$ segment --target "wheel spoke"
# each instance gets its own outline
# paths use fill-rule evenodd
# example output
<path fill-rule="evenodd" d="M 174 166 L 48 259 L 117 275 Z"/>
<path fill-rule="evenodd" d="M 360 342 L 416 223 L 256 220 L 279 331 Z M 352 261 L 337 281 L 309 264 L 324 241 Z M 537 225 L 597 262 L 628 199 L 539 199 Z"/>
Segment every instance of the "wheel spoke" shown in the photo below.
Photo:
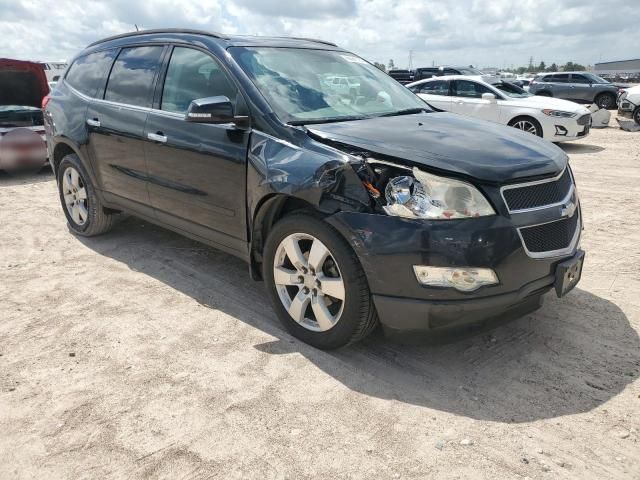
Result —
<path fill-rule="evenodd" d="M 311 302 L 312 308 L 317 322 L 321 330 L 325 331 L 331 328 L 334 324 L 334 317 L 329 311 L 325 303 L 323 298 L 320 296 L 314 296 Z"/>
<path fill-rule="evenodd" d="M 303 267 L 307 267 L 307 262 L 300 248 L 298 241 L 293 235 L 284 240 L 284 246 L 286 253 L 289 258 L 291 262 L 297 269 L 301 269 Z"/>
<path fill-rule="evenodd" d="M 321 287 L 320 289 L 322 293 L 331 297 L 341 300 L 345 300 L 345 293 L 344 284 L 342 278 L 333 278 L 322 275 L 319 279 L 321 283 Z"/>
<path fill-rule="evenodd" d="M 75 204 L 72 208 L 71 211 L 71 215 L 75 223 L 79 225 L 82 223 L 80 216 L 80 210 L 79 205 Z"/>
<path fill-rule="evenodd" d="M 309 255 L 308 260 L 308 264 L 318 272 L 320 272 L 329 252 L 325 245 L 317 239 L 315 239 L 312 244 Z"/>
<path fill-rule="evenodd" d="M 80 188 L 77 193 L 77 198 L 81 200 L 85 200 L 87 197 L 86 189 L 83 187 L 84 188 Z"/>
<path fill-rule="evenodd" d="M 86 207 L 81 203 L 80 202 L 77 206 L 79 211 L 79 215 L 82 223 L 86 222 L 86 221 L 88 217 L 88 212 Z"/>
<path fill-rule="evenodd" d="M 278 285 L 296 285 L 300 283 L 298 279 L 299 274 L 296 270 L 292 270 L 282 267 L 278 267 L 274 269 L 274 282 Z"/>
<path fill-rule="evenodd" d="M 64 201 L 68 208 L 70 208 L 74 200 L 74 198 L 72 194 L 67 194 L 69 193 L 65 194 L 64 195 Z"/>
<path fill-rule="evenodd" d="M 71 175 L 69 170 L 67 170 L 63 176 L 63 189 L 66 193 L 71 191 Z"/>
<path fill-rule="evenodd" d="M 79 175 L 77 171 L 73 168 L 71 170 L 71 182 L 72 186 L 78 188 L 80 187 L 79 180 Z"/>
<path fill-rule="evenodd" d="M 309 295 L 304 293 L 301 289 L 291 302 L 288 311 L 292 318 L 299 323 L 303 321 L 305 317 L 305 313 L 310 301 Z"/>

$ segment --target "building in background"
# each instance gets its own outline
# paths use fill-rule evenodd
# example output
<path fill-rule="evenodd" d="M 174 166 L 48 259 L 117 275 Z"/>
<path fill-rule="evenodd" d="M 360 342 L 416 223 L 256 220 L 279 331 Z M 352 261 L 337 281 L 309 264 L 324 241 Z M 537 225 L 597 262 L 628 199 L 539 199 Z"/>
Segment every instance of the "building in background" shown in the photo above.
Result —
<path fill-rule="evenodd" d="M 593 73 L 607 79 L 616 79 L 630 81 L 640 82 L 640 59 L 633 59 L 629 60 L 595 63 Z"/>

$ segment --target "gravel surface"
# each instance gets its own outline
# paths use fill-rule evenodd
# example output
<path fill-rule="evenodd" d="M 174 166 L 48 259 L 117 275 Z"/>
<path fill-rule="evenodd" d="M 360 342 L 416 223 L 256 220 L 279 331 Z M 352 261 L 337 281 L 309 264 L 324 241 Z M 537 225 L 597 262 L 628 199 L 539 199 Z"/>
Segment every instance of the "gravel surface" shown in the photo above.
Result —
<path fill-rule="evenodd" d="M 123 218 L 109 235 L 90 239 L 75 238 L 67 229 L 50 172 L 16 178 L 0 173 L 0 478 L 65 478 L 272 479 L 337 478 L 640 479 L 640 135 L 610 128 L 595 131 L 582 142 L 563 146 L 571 158 L 584 210 L 585 229 L 582 244 L 587 254 L 582 283 L 561 301 L 549 294 L 542 310 L 493 331 L 443 345 L 399 346 L 376 335 L 361 344 L 335 352 L 320 352 L 290 337 L 277 323 L 261 284 L 250 281 L 246 266 L 236 259 L 131 217 Z"/>

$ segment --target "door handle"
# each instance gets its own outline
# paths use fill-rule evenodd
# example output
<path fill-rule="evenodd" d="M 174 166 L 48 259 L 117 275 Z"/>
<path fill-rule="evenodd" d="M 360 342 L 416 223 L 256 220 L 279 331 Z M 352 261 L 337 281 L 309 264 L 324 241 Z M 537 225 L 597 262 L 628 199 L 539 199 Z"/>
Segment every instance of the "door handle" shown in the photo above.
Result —
<path fill-rule="evenodd" d="M 88 126 L 95 127 L 99 127 L 101 126 L 101 122 L 96 118 L 92 118 L 94 119 L 87 119 L 86 122 Z"/>
<path fill-rule="evenodd" d="M 162 143 L 166 143 L 167 141 L 167 137 L 160 132 L 156 132 L 158 133 L 148 133 L 147 136 L 149 140 L 156 142 Z"/>

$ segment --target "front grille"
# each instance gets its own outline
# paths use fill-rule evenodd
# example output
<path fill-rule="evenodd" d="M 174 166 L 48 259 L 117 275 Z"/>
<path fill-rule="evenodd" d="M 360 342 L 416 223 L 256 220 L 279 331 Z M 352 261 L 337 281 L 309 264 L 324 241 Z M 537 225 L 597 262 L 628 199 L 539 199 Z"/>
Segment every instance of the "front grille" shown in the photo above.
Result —
<path fill-rule="evenodd" d="M 503 189 L 503 196 L 509 210 L 514 211 L 536 208 L 542 207 L 559 203 L 565 199 L 569 194 L 572 184 L 572 179 L 568 166 L 562 175 L 557 179 L 544 182 L 521 186 L 508 187 Z"/>
<path fill-rule="evenodd" d="M 582 126 L 586 125 L 590 123 L 591 115 L 592 114 L 585 114 L 583 115 L 577 119 L 577 124 Z"/>
<path fill-rule="evenodd" d="M 569 248 L 576 233 L 576 229 L 581 227 L 579 221 L 580 215 L 578 209 L 573 216 L 556 221 L 536 226 L 521 228 L 519 231 L 525 246 L 528 251 L 532 253 L 550 252 Z"/>

